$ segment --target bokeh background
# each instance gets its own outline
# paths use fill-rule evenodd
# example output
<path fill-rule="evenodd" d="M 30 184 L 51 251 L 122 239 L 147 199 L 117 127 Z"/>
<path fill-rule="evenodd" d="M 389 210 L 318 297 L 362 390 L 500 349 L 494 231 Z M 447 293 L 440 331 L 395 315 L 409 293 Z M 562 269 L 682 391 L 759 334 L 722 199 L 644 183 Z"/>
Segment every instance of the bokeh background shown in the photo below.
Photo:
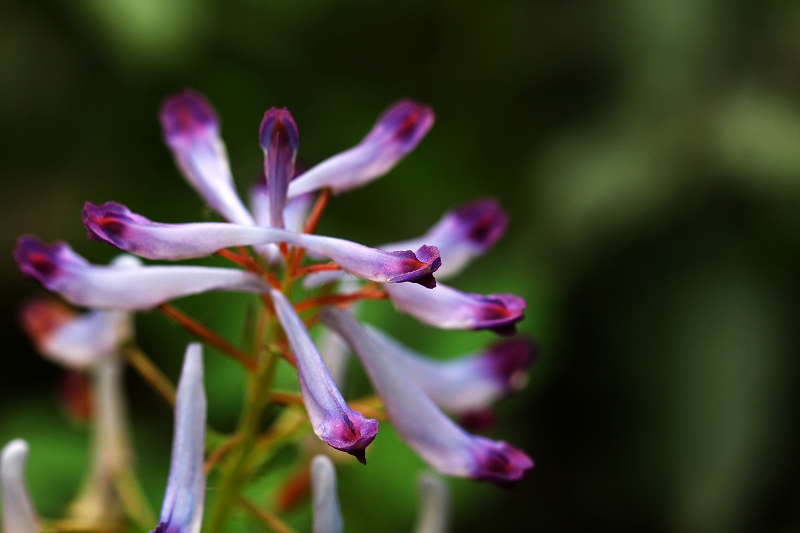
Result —
<path fill-rule="evenodd" d="M 0 441 L 23 435 L 33 444 L 29 472 L 35 501 L 45 516 L 56 516 L 75 492 L 86 463 L 87 430 L 65 417 L 55 394 L 62 370 L 36 356 L 17 326 L 15 313 L 22 300 L 43 291 L 20 275 L 10 257 L 17 235 L 33 232 L 47 241 L 63 239 L 95 263 L 107 261 L 115 251 L 85 238 L 79 214 L 84 201 L 117 200 L 158 221 L 213 220 L 213 215 L 179 176 L 161 140 L 156 111 L 163 97 L 187 86 L 205 93 L 218 109 L 237 184 L 244 194 L 262 163 L 256 132 L 265 108 L 284 105 L 293 112 L 301 132 L 300 161 L 308 166 L 357 142 L 388 103 L 408 96 L 434 106 L 437 124 L 418 149 L 384 179 L 332 201 L 321 231 L 375 245 L 420 234 L 447 209 L 474 197 L 499 197 L 513 218 L 506 238 L 453 283 L 466 291 L 519 293 L 529 301 L 527 316 L 520 329 L 538 339 L 542 353 L 525 391 L 501 404 L 493 436 L 515 443 L 534 457 L 538 465 L 514 491 L 454 480 L 454 531 L 653 531 L 676 532 L 800 531 L 799 269 L 800 265 L 800 4 L 794 0 L 501 0 L 464 2 L 315 0 L 5 0 L 0 6 L 0 329 L 4 354 L 0 359 Z M 423 466 L 384 424 L 367 468 L 343 468 L 339 481 L 347 531 L 410 531 L 415 512 L 414 477 Z M 171 415 L 136 376 L 128 376 L 140 471 L 153 504 L 160 502 L 168 467 Z M 438 332 L 396 314 L 386 301 L 367 306 L 365 317 L 422 351 L 446 358 L 491 341 L 491 334 Z M 241 374 L 210 349 L 207 359 L 212 424 L 232 428 L 241 397 Z M 140 344 L 174 378 L 188 336 L 156 312 L 137 317 Z M 248 300 L 240 295 L 207 295 L 179 301 L 178 305 L 238 342 Z M 308 531 L 308 512 L 298 510 L 288 519 Z M 241 531 L 260 531 L 244 522 Z"/>

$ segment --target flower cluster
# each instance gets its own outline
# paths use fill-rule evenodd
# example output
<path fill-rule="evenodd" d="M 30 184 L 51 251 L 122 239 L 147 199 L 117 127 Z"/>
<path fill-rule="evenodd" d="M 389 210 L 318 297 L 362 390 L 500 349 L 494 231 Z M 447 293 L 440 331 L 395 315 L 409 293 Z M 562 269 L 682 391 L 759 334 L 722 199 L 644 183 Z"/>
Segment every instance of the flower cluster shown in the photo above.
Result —
<path fill-rule="evenodd" d="M 89 237 L 145 259 L 174 261 L 220 254 L 239 268 L 145 264 L 126 254 L 106 266 L 91 264 L 61 241 L 49 245 L 32 236 L 21 237 L 14 255 L 21 271 L 73 305 L 90 309 L 82 316 L 54 300 L 35 301 L 22 312 L 23 324 L 41 353 L 66 366 L 91 372 L 95 405 L 95 468 L 71 511 L 72 518 L 87 523 L 148 522 L 147 503 L 129 488 L 134 481 L 120 373 L 126 360 L 175 407 L 175 434 L 170 475 L 156 533 L 198 533 L 203 522 L 206 470 L 218 475 L 216 496 L 205 524 L 212 533 L 224 530 L 232 508 L 237 505 L 268 523 L 280 518 L 246 500 L 240 491 L 254 476 L 265 452 L 260 434 L 291 440 L 306 421 L 322 442 L 367 464 L 365 449 L 376 439 L 380 420 L 389 420 L 412 449 L 438 473 L 504 484 L 516 483 L 534 465 L 525 453 L 507 443 L 469 433 L 447 415 L 465 420 L 522 386 L 536 350 L 528 338 L 515 337 L 452 360 L 437 361 L 410 350 L 381 331 L 357 320 L 359 300 L 389 298 L 398 310 L 439 329 L 490 330 L 509 337 L 522 317 L 526 302 L 515 294 L 468 294 L 438 282 L 458 274 L 474 258 L 488 251 L 503 234 L 509 218 L 495 199 L 478 199 L 447 213 L 421 237 L 376 248 L 313 233 L 331 194 L 362 186 L 388 172 L 421 141 L 435 121 L 431 108 L 402 99 L 387 109 L 361 143 L 298 174 L 295 164 L 299 143 L 299 131 L 289 110 L 272 108 L 265 113 L 258 136 L 265 158 L 262 177 L 252 189 L 249 209 L 236 192 L 215 112 L 202 95 L 187 90 L 167 99 L 159 113 L 165 139 L 184 178 L 225 221 L 167 224 L 153 221 L 116 202 L 86 203 L 82 215 Z M 207 439 L 201 344 L 189 345 L 177 391 L 133 342 L 132 312 L 157 308 L 205 342 L 237 360 L 249 371 L 245 410 L 235 434 Z M 167 302 L 180 297 L 217 290 L 258 294 L 261 303 L 249 329 L 256 336 L 251 351 L 239 349 Z M 1 469 L 6 533 L 41 530 L 23 482 L 27 445 L 15 440 L 4 448 Z M 310 464 L 316 531 L 342 531 L 335 491 L 335 470 L 328 457 L 318 456 Z M 376 397 L 347 402 L 340 389 L 342 359 L 352 350 L 371 380 Z M 423 490 L 439 510 L 423 510 L 424 531 L 444 531 L 446 520 L 441 482 L 425 478 Z M 301 395 L 273 391 L 272 381 L 279 358 L 295 366 Z M 283 414 L 265 428 L 262 415 L 270 405 L 284 405 Z M 319 349 L 308 329 L 319 324 L 323 331 Z"/>

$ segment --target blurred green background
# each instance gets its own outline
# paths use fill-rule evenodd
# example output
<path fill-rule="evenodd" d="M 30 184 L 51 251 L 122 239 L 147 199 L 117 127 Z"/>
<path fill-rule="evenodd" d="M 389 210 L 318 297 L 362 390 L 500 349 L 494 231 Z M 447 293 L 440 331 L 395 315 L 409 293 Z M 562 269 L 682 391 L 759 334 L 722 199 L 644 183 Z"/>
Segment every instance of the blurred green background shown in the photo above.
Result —
<path fill-rule="evenodd" d="M 5 0 L 0 6 L 0 160 L 4 172 L 0 200 L 0 322 L 5 354 L 0 360 L 0 441 L 22 435 L 33 444 L 29 472 L 35 501 L 45 516 L 56 516 L 75 491 L 86 460 L 86 430 L 65 420 L 54 391 L 62 370 L 36 356 L 15 322 L 19 303 L 42 289 L 21 277 L 10 257 L 17 235 L 33 232 L 47 241 L 63 239 L 95 263 L 109 260 L 115 250 L 85 239 L 79 213 L 84 201 L 118 200 L 154 220 L 172 222 L 214 219 L 178 174 L 161 140 L 156 114 L 162 98 L 186 86 L 205 93 L 219 111 L 237 185 L 244 194 L 262 163 L 256 133 L 264 110 L 279 105 L 291 109 L 301 130 L 300 161 L 308 166 L 357 142 L 385 107 L 402 96 L 432 104 L 438 122 L 419 148 L 385 178 L 334 200 L 322 223 L 322 232 L 374 245 L 419 235 L 448 208 L 477 196 L 496 196 L 513 216 L 507 237 L 452 284 L 473 292 L 518 292 L 530 303 L 521 329 L 538 338 L 543 352 L 525 391 L 499 406 L 500 424 L 489 434 L 520 446 L 538 465 L 514 491 L 456 480 L 454 531 L 649 531 L 682 532 L 800 531 L 800 397 L 798 268 L 800 264 L 800 3 L 795 0 L 501 0 L 468 2 L 309 0 Z M 344 468 L 339 479 L 347 531 L 410 532 L 416 507 L 412 481 L 422 465 L 384 423 L 367 468 Z M 171 415 L 134 375 L 129 378 L 140 469 L 153 503 L 160 502 L 168 467 Z M 492 340 L 490 334 L 439 332 L 397 315 L 386 301 L 368 306 L 365 316 L 421 351 L 447 358 Z M 232 427 L 241 394 L 241 375 L 211 350 L 206 358 L 212 422 L 223 430 Z M 174 378 L 188 336 L 155 312 L 138 317 L 140 344 Z M 238 341 L 248 300 L 240 295 L 208 295 L 181 300 L 178 305 Z M 289 516 L 301 530 L 308 530 L 307 512 Z"/>

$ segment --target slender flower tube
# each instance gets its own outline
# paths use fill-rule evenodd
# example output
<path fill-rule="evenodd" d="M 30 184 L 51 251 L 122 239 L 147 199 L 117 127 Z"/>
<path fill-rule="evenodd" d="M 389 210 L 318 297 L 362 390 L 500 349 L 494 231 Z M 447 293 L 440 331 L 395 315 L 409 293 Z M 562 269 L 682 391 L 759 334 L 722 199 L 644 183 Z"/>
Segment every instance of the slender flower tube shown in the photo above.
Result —
<path fill-rule="evenodd" d="M 309 193 L 289 199 L 283 211 L 284 224 L 286 229 L 299 233 L 303 232 L 305 221 L 316 197 L 315 193 Z M 258 226 L 269 227 L 271 224 L 271 216 L 270 203 L 266 181 L 265 177 L 262 175 L 251 189 L 250 198 L 250 205 L 253 216 Z"/>
<path fill-rule="evenodd" d="M 417 483 L 419 494 L 420 513 L 413 533 L 445 533 L 449 532 L 450 512 L 450 500 L 447 485 L 443 479 L 432 473 L 426 472 L 419 476 Z"/>
<path fill-rule="evenodd" d="M 313 533 L 343 533 L 343 521 L 338 500 L 336 472 L 332 460 L 324 455 L 316 455 L 311 462 L 311 471 L 313 502 Z"/>
<path fill-rule="evenodd" d="M 31 338 L 41 354 L 70 368 L 81 370 L 89 368 L 117 353 L 119 345 L 132 338 L 133 332 L 130 313 L 118 311 L 92 310 L 82 315 L 77 315 L 58 300 L 52 299 L 38 299 L 25 304 L 21 313 L 22 326 Z"/>
<path fill-rule="evenodd" d="M 437 272 L 437 279 L 445 279 L 457 275 L 475 258 L 487 252 L 504 233 L 508 222 L 508 216 L 498 201 L 490 198 L 474 200 L 446 214 L 422 236 L 414 239 L 381 245 L 380 248 L 389 250 L 414 249 L 428 242 L 439 249 L 443 264 Z M 345 274 L 339 271 L 318 272 L 306 277 L 303 284 L 307 288 L 314 288 L 343 278 Z"/>
<path fill-rule="evenodd" d="M 337 155 L 333 156 L 313 167 L 290 183 L 288 193 L 290 198 L 319 189 L 330 188 L 335 193 L 362 186 L 387 173 L 407 154 L 414 149 L 433 125 L 434 119 L 433 109 L 410 100 L 401 100 L 389 107 L 380 117 L 369 134 L 356 146 Z"/>
<path fill-rule="evenodd" d="M 254 224 L 254 221 L 236 193 L 224 144 L 219 136 L 219 122 L 213 109 L 203 96 L 191 90 L 186 90 L 165 100 L 161 107 L 160 118 L 165 141 L 171 150 L 177 165 L 188 182 L 210 206 L 228 220 L 240 224 Z"/>
<path fill-rule="evenodd" d="M 189 266 L 146 266 L 135 268 L 126 268 L 92 265 L 63 242 L 46 245 L 34 236 L 24 236 L 19 239 L 14 255 L 16 262 L 23 273 L 37 280 L 48 289 L 59 294 L 74 305 L 104 309 L 129 310 L 140 310 L 149 309 L 174 298 L 215 290 L 261 293 L 269 291 L 269 285 L 256 275 L 236 269 Z"/>
<path fill-rule="evenodd" d="M 19 438 L 8 443 L 0 453 L 0 489 L 2 489 L 3 517 L 3 532 L 8 533 L 40 533 L 39 519 L 35 511 L 30 498 L 25 480 L 24 472 L 29 451 L 28 444 Z"/>
<path fill-rule="evenodd" d="M 366 325 L 365 330 L 384 356 L 392 359 L 436 405 L 448 412 L 459 414 L 485 409 L 497 400 L 522 387 L 525 383 L 527 371 L 533 362 L 536 354 L 536 348 L 532 341 L 526 338 L 516 338 L 499 342 L 480 352 L 442 361 L 434 360 L 411 350 L 375 328 Z"/>
<path fill-rule="evenodd" d="M 199 533 L 202 523 L 205 488 L 204 454 L 206 419 L 206 397 L 203 384 L 202 346 L 198 343 L 190 343 L 187 348 L 177 391 L 175 413 L 175 428 L 169 477 L 161 512 L 159 526 L 151 533 Z"/>
<path fill-rule="evenodd" d="M 394 364 L 394 359 L 385 356 L 380 347 L 353 316 L 342 310 L 329 307 L 320 311 L 320 317 L 325 324 L 339 333 L 348 343 L 360 359 L 376 391 L 382 398 L 390 419 L 402 438 L 430 465 L 441 473 L 454 476 L 465 477 L 502 484 L 507 484 L 519 481 L 534 464 L 526 454 L 507 443 L 469 434 L 451 420 L 417 387 L 400 366 Z"/>
<path fill-rule="evenodd" d="M 264 173 L 266 178 L 270 208 L 270 226 L 284 228 L 284 211 L 287 201 L 287 194 L 289 183 L 295 172 L 295 161 L 299 143 L 299 136 L 296 124 L 290 112 L 285 109 L 272 108 L 265 113 L 260 129 L 260 144 L 264 153 Z"/>
<path fill-rule="evenodd" d="M 143 216 L 133 213 L 124 205 L 114 202 L 107 202 L 102 205 L 87 203 L 83 211 L 84 225 L 93 237 L 140 256 L 152 259 L 176 260 L 207 256 L 221 249 L 229 247 L 285 242 L 306 248 L 311 253 L 332 259 L 343 269 L 357 276 L 371 281 L 397 283 L 404 282 L 415 282 L 430 288 L 436 285 L 432 274 L 442 265 L 437 248 L 423 245 L 415 253 L 409 250 L 389 252 L 368 247 L 341 239 L 308 234 L 302 234 L 278 228 L 239 225 L 226 223 L 165 224 L 153 222 Z"/>
<path fill-rule="evenodd" d="M 298 377 L 304 404 L 308 413 L 315 434 L 333 448 L 346 452 L 356 457 L 362 464 L 366 464 L 365 449 L 374 439 L 378 430 L 378 421 L 364 417 L 361 413 L 351 410 L 347 405 L 323 361 L 305 326 L 285 296 L 276 290 L 272 290 L 271 294 L 278 318 L 284 330 L 297 362 Z"/>
<path fill-rule="evenodd" d="M 384 285 L 384 287 L 397 309 L 416 318 L 422 322 L 441 329 L 471 330 L 489 329 L 506 336 L 513 335 L 515 331 L 515 323 L 523 319 L 523 312 L 527 304 L 523 298 L 510 294 L 494 294 L 484 295 L 462 292 L 440 283 L 433 291 L 423 291 L 411 286 Z"/>

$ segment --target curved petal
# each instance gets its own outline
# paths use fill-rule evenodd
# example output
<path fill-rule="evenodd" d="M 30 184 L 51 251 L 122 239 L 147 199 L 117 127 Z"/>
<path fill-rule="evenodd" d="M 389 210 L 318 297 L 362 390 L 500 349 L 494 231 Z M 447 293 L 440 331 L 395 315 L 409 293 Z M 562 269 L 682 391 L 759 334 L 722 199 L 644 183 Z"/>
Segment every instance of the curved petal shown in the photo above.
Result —
<path fill-rule="evenodd" d="M 473 201 L 445 214 L 427 233 L 416 239 L 383 245 L 381 249 L 413 249 L 425 243 L 430 243 L 438 248 L 442 257 L 443 265 L 436 275 L 441 279 L 452 277 L 459 273 L 475 258 L 487 252 L 504 233 L 508 222 L 508 215 L 497 200 L 488 198 Z"/>
<path fill-rule="evenodd" d="M 165 224 L 153 222 L 143 216 L 133 213 L 124 205 L 114 202 L 108 202 L 102 205 L 87 203 L 83 211 L 84 224 L 92 237 L 112 244 L 126 251 L 148 258 L 174 260 L 206 256 L 226 247 L 286 242 L 306 248 L 310 253 L 330 258 L 345 270 L 357 276 L 371 281 L 396 283 L 413 282 L 429 287 L 436 286 L 432 275 L 439 267 L 441 262 L 437 248 L 423 245 L 415 253 L 409 250 L 405 251 L 386 252 L 341 239 L 292 232 L 278 228 L 239 225 L 224 223 Z"/>
<path fill-rule="evenodd" d="M 34 236 L 20 237 L 14 256 L 22 272 L 37 280 L 48 289 L 59 294 L 74 305 L 106 309 L 131 310 L 149 309 L 174 298 L 215 290 L 262 293 L 269 291 L 269 285 L 256 275 L 241 270 L 206 267 L 184 266 L 145 266 L 137 268 L 125 268 L 91 265 L 62 241 L 47 246 Z"/>
<path fill-rule="evenodd" d="M 299 143 L 299 136 L 296 124 L 290 112 L 285 109 L 273 108 L 266 112 L 260 127 L 260 144 L 264 153 L 264 173 L 266 178 L 270 208 L 270 226 L 284 228 L 284 211 L 287 201 L 287 194 L 289 183 L 295 172 L 295 160 Z"/>
<path fill-rule="evenodd" d="M 343 533 L 343 521 L 338 500 L 336 472 L 333 463 L 330 458 L 324 455 L 317 455 L 312 459 L 311 466 L 312 491 L 313 495 L 313 533 Z"/>
<path fill-rule="evenodd" d="M 515 331 L 515 323 L 523 319 L 526 303 L 523 298 L 510 294 L 494 294 L 484 295 L 462 292 L 440 283 L 434 290 L 422 290 L 415 286 L 384 285 L 385 289 L 394 303 L 397 309 L 414 317 L 426 324 L 443 329 L 471 330 L 490 329 L 501 335 L 512 335 Z"/>
<path fill-rule="evenodd" d="M 366 325 L 365 329 L 385 357 L 390 357 L 436 405 L 448 412 L 459 414 L 485 409 L 497 400 L 522 387 L 525 383 L 527 371 L 535 359 L 536 346 L 528 338 L 517 338 L 499 342 L 480 352 L 446 360 L 433 360 L 409 349 L 376 328 Z"/>
<path fill-rule="evenodd" d="M 160 524 L 153 533 L 199 533 L 202 523 L 205 488 L 204 454 L 206 419 L 206 397 L 203 384 L 202 346 L 198 343 L 191 343 L 187 348 L 176 396 L 175 425 L 170 472 L 160 517 Z"/>
<path fill-rule="evenodd" d="M 316 165 L 290 183 L 288 193 L 290 198 L 309 192 L 329 187 L 336 193 L 362 186 L 382 176 L 394 167 L 404 156 L 414 149 L 433 125 L 434 115 L 430 108 L 410 100 L 401 100 L 392 105 L 382 114 L 369 134 L 357 145 Z"/>
<path fill-rule="evenodd" d="M 417 483 L 419 494 L 420 513 L 413 533 L 445 533 L 449 532 L 450 512 L 450 498 L 447 483 L 440 477 L 428 471 L 419 476 Z"/>
<path fill-rule="evenodd" d="M 306 328 L 289 301 L 278 290 L 272 290 L 271 293 L 277 316 L 284 330 L 297 362 L 298 377 L 304 404 L 308 413 L 315 434 L 333 448 L 349 453 L 365 464 L 365 449 L 374 439 L 378 430 L 378 421 L 364 417 L 361 413 L 351 410 L 347 405 L 323 361 Z"/>
<path fill-rule="evenodd" d="M 0 454 L 0 489 L 2 489 L 3 517 L 3 532 L 8 533 L 40 533 L 39 519 L 35 511 L 30 498 L 25 480 L 24 472 L 29 450 L 28 444 L 20 438 L 7 443 Z"/>
<path fill-rule="evenodd" d="M 492 440 L 467 433 L 446 416 L 413 382 L 403 370 L 381 352 L 380 347 L 352 315 L 339 309 L 328 307 L 319 312 L 322 321 L 341 335 L 348 343 L 360 359 L 376 391 L 381 397 L 394 427 L 411 448 L 440 473 L 503 484 L 517 482 L 534 463 L 521 451 L 505 442 Z"/>
<path fill-rule="evenodd" d="M 219 122 L 212 107 L 202 95 L 191 90 L 185 90 L 166 99 L 162 105 L 159 116 L 162 125 L 165 141 L 171 150 L 177 165 L 188 182 L 210 206 L 228 220 L 245 225 L 254 224 L 252 217 L 242 203 L 235 189 L 225 148 L 219 134 Z"/>

